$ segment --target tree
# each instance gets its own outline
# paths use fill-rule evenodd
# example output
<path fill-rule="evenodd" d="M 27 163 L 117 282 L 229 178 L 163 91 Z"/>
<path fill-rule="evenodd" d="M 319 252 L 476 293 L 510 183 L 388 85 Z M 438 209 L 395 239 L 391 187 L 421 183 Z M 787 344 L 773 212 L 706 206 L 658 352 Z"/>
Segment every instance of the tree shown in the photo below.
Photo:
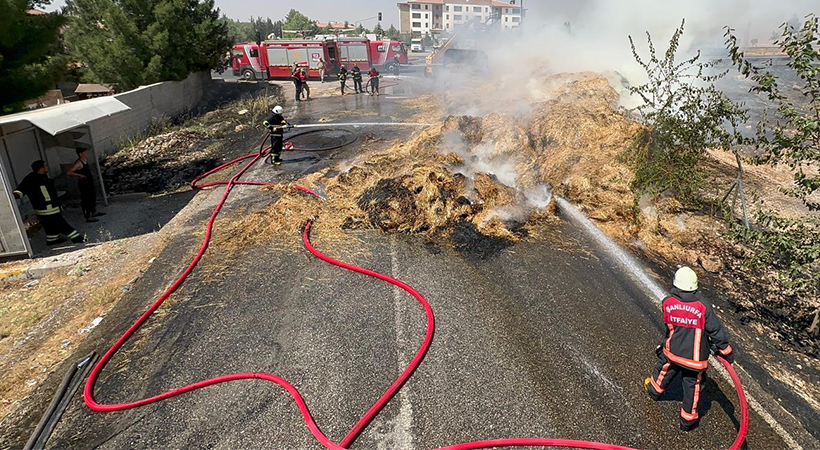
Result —
<path fill-rule="evenodd" d="M 372 32 L 378 36 L 383 36 L 385 35 L 385 31 L 382 27 L 380 23 L 378 23 L 374 28 Z"/>
<path fill-rule="evenodd" d="M 295 9 L 291 9 L 285 18 L 283 26 L 285 32 L 291 32 L 291 34 L 298 34 L 300 31 L 306 34 L 315 33 L 318 29 L 315 22 L 311 20 L 306 16 Z"/>
<path fill-rule="evenodd" d="M 272 34 L 276 36 L 280 36 L 276 32 L 275 26 L 273 22 L 270 18 L 263 19 L 262 17 L 255 18 L 257 19 L 251 18 L 252 33 L 251 34 L 252 38 L 250 40 L 255 41 L 258 35 L 261 40 L 266 40 L 268 36 Z"/>
<path fill-rule="evenodd" d="M 115 84 L 121 91 L 160 81 L 185 79 L 191 72 L 221 67 L 225 64 L 225 56 L 230 47 L 227 23 L 219 17 L 219 10 L 214 7 L 214 0 L 67 0 L 66 11 L 70 18 L 65 37 L 71 55 L 84 66 L 82 77 L 84 81 Z"/>
<path fill-rule="evenodd" d="M 0 29 L 0 94 L 0 114 L 16 111 L 22 108 L 24 101 L 38 97 L 52 87 L 65 67 L 65 59 L 60 56 L 59 31 L 64 22 L 64 18 L 61 14 L 55 13 L 44 15 L 29 15 L 27 10 L 50 3 L 48 1 L 14 0 L 0 1 L 0 16 L 4 22 Z"/>
<path fill-rule="evenodd" d="M 386 35 L 391 39 L 400 39 L 401 35 L 399 31 L 395 28 L 395 26 L 391 24 L 390 28 L 387 30 Z"/>
<path fill-rule="evenodd" d="M 790 193 L 801 200 L 812 210 L 820 210 L 820 202 L 815 195 L 820 192 L 820 118 L 820 20 L 816 15 L 809 15 L 802 25 L 798 22 L 796 27 L 791 21 L 781 26 L 782 33 L 775 43 L 789 58 L 788 67 L 798 75 L 801 81 L 799 86 L 788 85 L 788 91 L 798 90 L 803 101 L 795 101 L 781 88 L 779 78 L 764 68 L 754 66 L 740 50 L 732 29 L 726 29 L 727 47 L 733 62 L 744 76 L 751 79 L 753 83 L 752 92 L 766 95 L 775 106 L 774 120 L 763 120 L 757 128 L 757 144 L 765 152 L 756 162 L 774 164 L 786 164 L 794 170 L 794 187 Z"/>
<path fill-rule="evenodd" d="M 714 86 L 714 82 L 726 75 L 726 71 L 717 75 L 705 75 L 706 71 L 714 67 L 716 63 L 700 63 L 700 52 L 691 58 L 681 62 L 676 61 L 676 55 L 684 29 L 685 21 L 674 33 L 663 59 L 659 59 L 651 37 L 648 32 L 649 59 L 645 60 L 638 54 L 633 39 L 629 37 L 634 58 L 645 71 L 649 81 L 645 84 L 630 88 L 631 93 L 640 97 L 644 104 L 637 108 L 647 129 L 638 135 L 631 149 L 632 162 L 636 169 L 633 187 L 637 197 L 645 193 L 654 194 L 670 191 L 684 203 L 696 203 L 703 178 L 701 165 L 709 149 L 716 148 L 731 150 L 735 144 L 746 143 L 739 130 L 740 125 L 746 121 L 746 111 L 739 105 L 732 102 Z"/>
<path fill-rule="evenodd" d="M 256 36 L 253 30 L 252 22 L 246 22 L 236 21 L 224 16 L 223 18 L 226 24 L 229 40 L 233 43 L 242 43 L 255 41 Z"/>
<path fill-rule="evenodd" d="M 368 30 L 365 28 L 364 28 L 362 24 L 360 24 L 355 28 L 354 32 L 355 34 L 360 35 L 366 34 Z"/>

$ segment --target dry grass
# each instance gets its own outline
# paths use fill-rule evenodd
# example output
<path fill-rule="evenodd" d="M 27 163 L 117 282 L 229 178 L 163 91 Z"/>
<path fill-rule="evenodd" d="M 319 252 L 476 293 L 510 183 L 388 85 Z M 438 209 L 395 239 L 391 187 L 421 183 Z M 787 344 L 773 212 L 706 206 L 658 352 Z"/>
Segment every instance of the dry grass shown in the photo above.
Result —
<path fill-rule="evenodd" d="M 73 268 L 53 272 L 41 279 L 38 285 L 27 289 L 20 283 L 3 285 L 1 292 L 4 298 L 3 307 L 0 311 L 0 335 L 5 336 L 0 342 L 0 361 L 4 368 L 4 376 L 0 378 L 0 422 L 15 409 L 19 401 L 32 392 L 88 335 L 80 331 L 97 317 L 104 316 L 123 295 L 123 287 L 130 284 L 147 267 L 148 261 L 162 247 L 161 240 L 154 234 L 104 244 L 88 249 Z"/>

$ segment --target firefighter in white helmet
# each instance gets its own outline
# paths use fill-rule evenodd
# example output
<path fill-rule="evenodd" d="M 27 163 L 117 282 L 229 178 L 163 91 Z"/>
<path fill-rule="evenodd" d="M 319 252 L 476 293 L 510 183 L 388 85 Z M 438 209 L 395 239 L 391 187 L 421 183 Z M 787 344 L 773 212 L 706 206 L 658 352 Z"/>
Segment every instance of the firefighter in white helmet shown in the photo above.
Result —
<path fill-rule="evenodd" d="M 265 118 L 263 125 L 269 129 L 271 138 L 271 152 L 272 158 L 271 163 L 276 166 L 281 166 L 281 154 L 283 149 L 284 129 L 290 125 L 282 115 L 284 111 L 282 106 L 277 105 L 273 109 L 271 114 Z"/>
<path fill-rule="evenodd" d="M 652 399 L 658 400 L 677 374 L 681 375 L 683 398 L 680 414 L 680 428 L 684 431 L 691 431 L 699 425 L 698 405 L 711 348 L 730 363 L 734 362 L 733 352 L 722 324 L 713 311 L 711 305 L 698 290 L 698 279 L 696 274 L 690 267 L 681 267 L 675 274 L 671 295 L 664 300 L 662 309 L 666 332 L 664 343 L 656 348 L 658 360 L 651 378 L 645 378 L 644 386 Z"/>

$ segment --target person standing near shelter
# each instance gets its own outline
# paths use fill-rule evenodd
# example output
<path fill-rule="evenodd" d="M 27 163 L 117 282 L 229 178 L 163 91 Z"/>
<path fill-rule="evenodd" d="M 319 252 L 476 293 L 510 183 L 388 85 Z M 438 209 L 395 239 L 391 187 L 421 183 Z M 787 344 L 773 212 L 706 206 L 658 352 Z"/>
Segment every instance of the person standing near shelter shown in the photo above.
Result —
<path fill-rule="evenodd" d="M 360 68 L 355 64 L 351 71 L 351 73 L 354 83 L 354 87 L 356 94 L 363 93 L 364 91 L 362 87 L 362 74 Z"/>
<path fill-rule="evenodd" d="M 62 215 L 62 210 L 57 192 L 53 182 L 48 176 L 48 166 L 42 159 L 31 163 L 32 172 L 26 176 L 14 191 L 15 198 L 20 199 L 24 196 L 28 197 L 40 222 L 43 226 L 46 234 L 46 241 L 49 246 L 65 242 L 67 238 L 76 243 L 84 242 L 84 237 L 65 221 Z"/>
<path fill-rule="evenodd" d="M 345 96 L 345 86 L 347 78 L 347 73 L 346 66 L 342 65 L 339 72 L 338 77 L 340 83 L 341 89 L 341 95 Z"/>
<path fill-rule="evenodd" d="M 297 102 L 301 101 L 302 91 L 302 86 L 301 79 L 299 75 L 300 74 L 300 70 L 297 63 L 295 63 L 293 68 L 291 72 L 291 77 L 294 84 L 295 90 L 295 99 Z"/>
<path fill-rule="evenodd" d="M 272 109 L 272 113 L 264 119 L 263 125 L 269 129 L 271 138 L 271 153 L 272 157 L 271 164 L 275 166 L 281 166 L 281 154 L 283 149 L 284 133 L 284 128 L 290 125 L 283 116 L 284 108 L 278 105 Z"/>
<path fill-rule="evenodd" d="M 380 73 L 375 67 L 371 67 L 368 73 L 370 78 L 371 88 L 372 89 L 370 95 L 373 96 L 374 94 L 379 97 L 380 93 L 379 91 L 380 77 Z"/>
<path fill-rule="evenodd" d="M 325 83 L 325 76 L 326 64 L 323 58 L 319 59 L 318 67 L 320 74 L 321 83 Z"/>
<path fill-rule="evenodd" d="M 84 147 L 78 147 L 76 151 L 78 158 L 66 174 L 69 176 L 78 178 L 78 186 L 80 191 L 82 212 L 87 223 L 98 222 L 97 217 L 105 215 L 104 213 L 98 213 L 96 209 L 96 191 L 94 186 L 94 182 L 88 162 L 88 156 L 89 150 Z"/>
<path fill-rule="evenodd" d="M 310 101 L 310 89 L 308 85 L 308 76 L 305 68 L 302 68 L 299 72 L 298 76 L 302 87 L 302 91 L 306 94 L 306 100 Z"/>
<path fill-rule="evenodd" d="M 664 322 L 667 329 L 664 343 L 656 349 L 658 360 L 651 378 L 645 378 L 644 385 L 650 397 L 657 401 L 666 390 L 676 375 L 680 373 L 683 392 L 682 406 L 680 412 L 680 429 L 687 432 L 699 427 L 699 418 L 698 406 L 711 347 L 720 356 L 730 363 L 734 363 L 734 355 L 724 328 L 714 312 L 711 305 L 698 290 L 698 281 L 696 273 L 690 267 L 682 267 L 676 272 L 670 296 L 664 300 L 662 307 Z"/>

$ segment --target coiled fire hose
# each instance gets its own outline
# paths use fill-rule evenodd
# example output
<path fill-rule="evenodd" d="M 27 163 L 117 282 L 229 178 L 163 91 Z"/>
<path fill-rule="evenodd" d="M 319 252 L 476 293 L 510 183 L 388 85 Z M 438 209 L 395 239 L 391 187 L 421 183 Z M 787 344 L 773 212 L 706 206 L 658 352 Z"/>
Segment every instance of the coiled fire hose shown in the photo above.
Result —
<path fill-rule="evenodd" d="M 411 376 L 424 358 L 432 341 L 435 327 L 434 313 L 427 299 L 414 288 L 401 281 L 386 275 L 334 259 L 318 251 L 309 240 L 313 223 L 312 219 L 306 222 L 302 235 L 303 243 L 308 251 L 319 259 L 342 268 L 386 281 L 402 289 L 414 297 L 424 308 L 427 318 L 427 327 L 424 339 L 413 360 L 377 401 L 359 420 L 338 444 L 329 439 L 320 429 L 311 415 L 306 403 L 294 386 L 287 381 L 273 374 L 257 372 L 243 372 L 207 379 L 136 401 L 113 404 L 101 404 L 94 399 L 94 388 L 102 370 L 121 347 L 180 286 L 195 268 L 207 250 L 211 240 L 215 221 L 234 187 L 238 185 L 251 185 L 260 186 L 276 184 L 239 180 L 248 169 L 269 154 L 270 147 L 265 147 L 266 137 L 259 152 L 240 157 L 219 166 L 192 181 L 191 185 L 195 190 L 224 184 L 225 188 L 207 223 L 205 236 L 198 252 L 183 272 L 174 282 L 125 332 L 108 350 L 94 367 L 85 385 L 83 395 L 85 402 L 92 411 L 107 412 L 128 410 L 156 402 L 212 385 L 236 380 L 259 379 L 275 383 L 285 389 L 295 402 L 309 430 L 322 445 L 331 450 L 346 450 Z M 564 439 L 519 438 L 468 442 L 444 447 L 437 450 L 463 450 L 493 447 L 520 446 L 565 447 L 604 450 L 636 450 L 632 448 L 608 444 Z M 745 438 L 748 424 L 747 405 L 740 381 L 731 365 L 723 359 L 718 357 L 729 373 L 735 385 L 741 406 L 741 426 L 737 437 L 730 450 L 739 450 Z M 198 185 L 200 181 L 217 172 L 244 160 L 251 160 L 228 180 Z M 303 186 L 293 185 L 291 187 L 319 199 L 317 192 Z"/>

